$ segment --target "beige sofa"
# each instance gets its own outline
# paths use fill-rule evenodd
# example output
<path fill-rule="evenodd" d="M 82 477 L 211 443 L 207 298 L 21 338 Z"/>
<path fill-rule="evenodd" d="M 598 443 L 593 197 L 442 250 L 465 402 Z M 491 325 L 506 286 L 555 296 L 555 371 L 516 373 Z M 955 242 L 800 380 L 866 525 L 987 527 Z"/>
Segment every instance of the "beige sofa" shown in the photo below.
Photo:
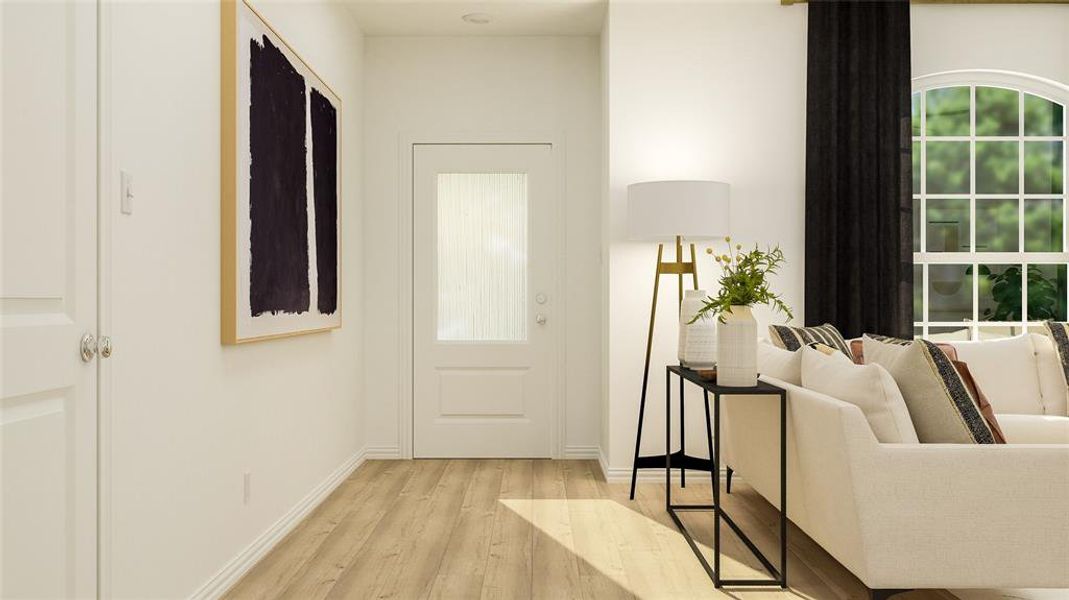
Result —
<path fill-rule="evenodd" d="M 772 377 L 766 379 L 788 389 L 788 517 L 879 596 L 892 589 L 953 588 L 1069 588 L 1069 425 L 1065 387 L 1050 339 L 1034 334 L 1008 340 L 954 343 L 996 412 L 1008 445 L 879 444 L 859 407 Z M 772 398 L 724 397 L 723 461 L 772 504 L 779 505 L 778 404 Z"/>

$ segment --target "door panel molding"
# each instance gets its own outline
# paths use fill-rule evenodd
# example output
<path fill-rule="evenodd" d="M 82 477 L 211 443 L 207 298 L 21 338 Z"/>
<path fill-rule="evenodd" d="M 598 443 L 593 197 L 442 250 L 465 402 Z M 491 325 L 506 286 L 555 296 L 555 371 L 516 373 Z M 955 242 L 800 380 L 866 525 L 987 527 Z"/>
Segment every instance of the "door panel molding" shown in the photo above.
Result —
<path fill-rule="evenodd" d="M 548 145 L 552 148 L 556 180 L 556 196 L 553 208 L 558 226 L 555 243 L 555 275 L 559 316 L 554 319 L 561 332 L 557 336 L 557 384 L 550 405 L 550 458 L 559 459 L 564 457 L 563 441 L 567 439 L 564 402 L 567 387 L 566 370 L 567 309 L 566 300 L 566 243 L 564 209 L 567 182 L 565 132 L 543 130 L 511 132 L 403 132 L 398 136 L 399 190 L 398 200 L 399 278 L 398 377 L 399 403 L 397 433 L 400 458 L 413 459 L 414 384 L 413 295 L 414 259 L 413 253 L 414 201 L 414 155 L 416 146 L 427 145 Z"/>

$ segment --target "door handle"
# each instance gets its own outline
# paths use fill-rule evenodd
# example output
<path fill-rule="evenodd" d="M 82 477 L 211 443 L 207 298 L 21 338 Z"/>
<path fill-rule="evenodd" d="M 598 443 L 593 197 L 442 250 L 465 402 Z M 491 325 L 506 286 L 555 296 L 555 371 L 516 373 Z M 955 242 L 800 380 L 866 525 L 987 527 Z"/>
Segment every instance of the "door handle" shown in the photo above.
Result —
<path fill-rule="evenodd" d="M 97 351 L 97 343 L 95 337 L 90 333 L 85 333 L 80 340 L 80 352 L 82 361 L 86 363 L 91 362 L 95 356 Z"/>
<path fill-rule="evenodd" d="M 535 319 L 536 323 L 540 325 L 544 325 L 546 323 L 547 319 L 545 315 L 543 314 L 537 314 Z"/>
<path fill-rule="evenodd" d="M 99 341 L 99 353 L 102 358 L 109 358 L 112 354 L 113 349 L 112 342 L 110 336 L 102 336 Z"/>

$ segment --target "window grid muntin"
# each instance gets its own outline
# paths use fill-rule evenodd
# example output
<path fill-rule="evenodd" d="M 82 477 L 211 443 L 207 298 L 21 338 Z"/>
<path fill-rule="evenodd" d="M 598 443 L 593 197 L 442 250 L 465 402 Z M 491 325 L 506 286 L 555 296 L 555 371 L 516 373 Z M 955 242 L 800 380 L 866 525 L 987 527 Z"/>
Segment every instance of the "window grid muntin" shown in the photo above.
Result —
<path fill-rule="evenodd" d="M 975 76 L 971 82 L 945 82 L 915 87 L 912 93 L 919 94 L 919 135 L 912 135 L 912 141 L 920 144 L 920 193 L 912 194 L 920 212 L 920 251 L 914 251 L 914 264 L 922 267 L 921 295 L 922 319 L 914 322 L 914 330 L 920 329 L 923 337 L 928 337 L 931 328 L 948 327 L 967 329 L 969 339 L 979 339 L 981 328 L 1020 327 L 1022 331 L 1031 331 L 1038 327 L 1042 330 L 1042 322 L 1028 321 L 1028 289 L 1027 270 L 1032 265 L 1069 265 L 1066 215 L 1069 203 L 1069 167 L 1069 116 L 1066 112 L 1068 103 L 1028 89 L 1024 84 L 1014 88 L 1003 82 L 984 83 L 975 80 L 983 78 Z M 977 194 L 976 189 L 976 111 L 976 87 L 995 87 L 1014 91 L 1017 95 L 1018 120 L 1016 136 L 981 136 L 982 141 L 1017 141 L 1018 173 L 1018 192 L 1016 196 L 1018 215 L 1018 252 L 976 252 L 976 199 L 1013 198 L 1007 194 Z M 969 86 L 969 136 L 931 136 L 936 141 L 969 142 L 969 194 L 927 194 L 927 153 L 928 143 L 927 110 L 928 92 L 937 89 Z M 930 285 L 929 267 L 932 263 L 972 266 L 972 320 L 960 322 L 930 321 L 929 289 Z M 1021 302 L 1022 320 L 1012 322 L 979 320 L 979 266 L 996 264 L 1020 265 L 1022 269 Z M 927 199 L 957 199 L 966 197 L 969 201 L 969 252 L 929 252 L 927 242 L 928 218 Z M 1024 143 L 1028 142 L 1062 142 L 1062 194 L 1025 194 Z M 1025 210 L 1026 200 L 1061 199 L 1062 221 L 1062 253 L 1025 252 Z M 1025 136 L 1025 97 L 1026 93 L 1062 106 L 1062 136 Z M 1066 301 L 1069 306 L 1069 284 Z"/>

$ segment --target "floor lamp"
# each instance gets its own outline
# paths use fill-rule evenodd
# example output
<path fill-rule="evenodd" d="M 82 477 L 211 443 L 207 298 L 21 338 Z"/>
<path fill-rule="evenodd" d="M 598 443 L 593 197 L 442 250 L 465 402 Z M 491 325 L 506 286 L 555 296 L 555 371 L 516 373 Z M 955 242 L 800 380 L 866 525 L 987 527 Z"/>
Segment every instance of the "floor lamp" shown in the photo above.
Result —
<path fill-rule="evenodd" d="M 659 241 L 651 307 L 644 363 L 630 497 L 634 499 L 638 469 L 653 468 L 664 469 L 667 458 L 663 455 L 639 457 L 640 451 L 660 279 L 664 275 L 677 275 L 678 309 L 682 302 L 685 278 L 690 277 L 695 290 L 699 288 L 694 243 L 689 244 L 689 261 L 685 261 L 683 255 L 683 240 L 712 239 L 728 235 L 730 186 L 725 183 L 709 181 L 653 181 L 631 184 L 628 188 L 628 229 L 630 239 L 640 241 Z M 685 468 L 712 470 L 716 461 L 687 456 L 683 449 L 684 431 L 680 428 L 680 452 L 672 454 L 672 464 L 681 466 L 681 481 L 685 484 Z M 675 262 L 663 261 L 664 241 L 675 240 Z M 684 407 L 680 406 L 680 418 L 682 423 Z"/>

